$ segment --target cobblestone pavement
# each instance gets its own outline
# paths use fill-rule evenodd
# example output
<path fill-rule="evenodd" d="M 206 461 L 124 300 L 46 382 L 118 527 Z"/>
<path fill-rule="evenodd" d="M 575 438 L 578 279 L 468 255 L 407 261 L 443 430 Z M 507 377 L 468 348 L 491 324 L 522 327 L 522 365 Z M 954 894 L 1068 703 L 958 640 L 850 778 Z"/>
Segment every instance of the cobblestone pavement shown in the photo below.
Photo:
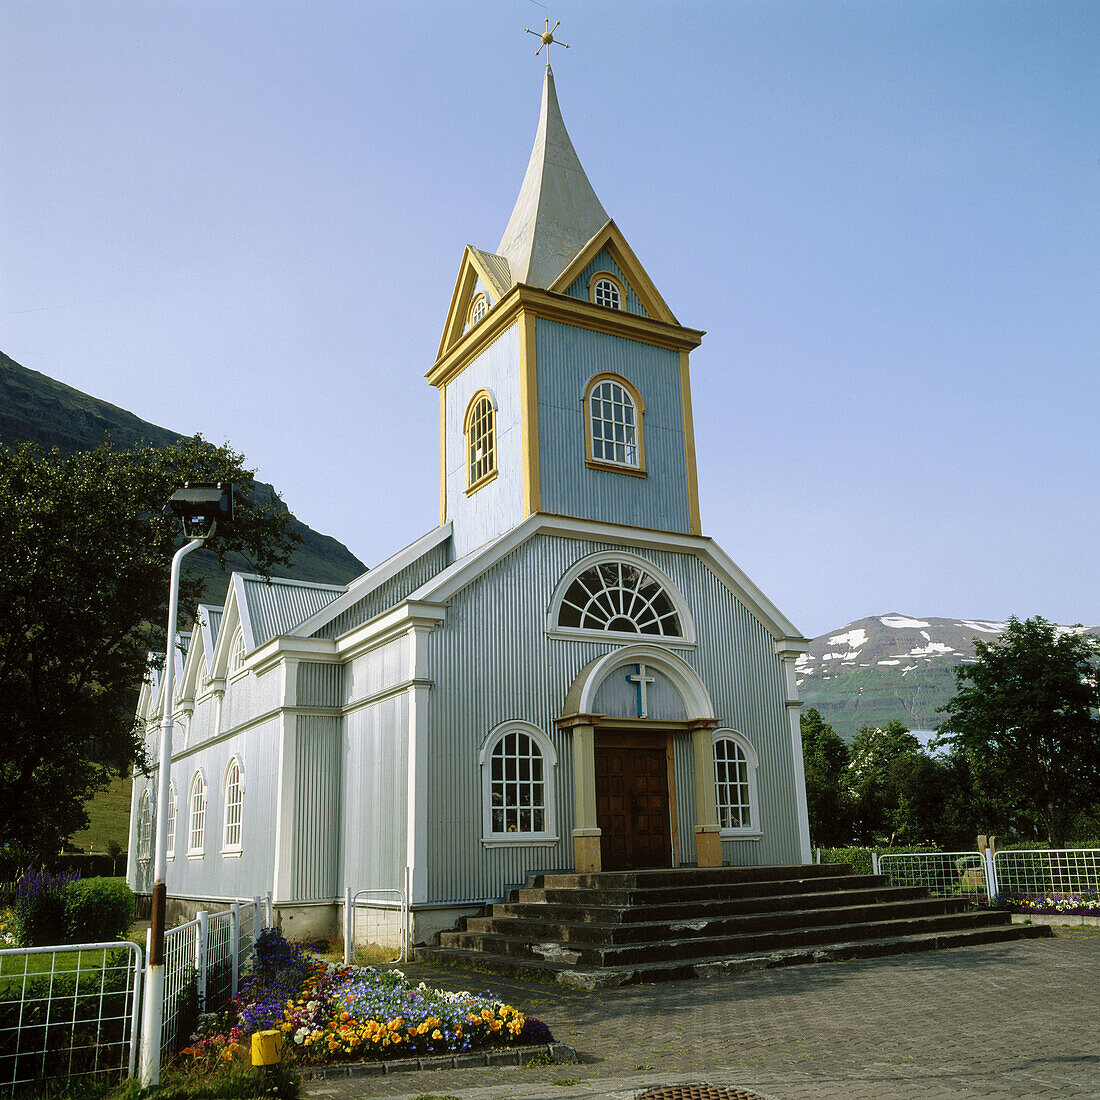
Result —
<path fill-rule="evenodd" d="M 549 1023 L 557 1039 L 577 1049 L 579 1064 L 424 1071 L 382 1077 L 315 1081 L 303 1087 L 308 1100 L 441 1096 L 472 1100 L 629 1100 L 652 1086 L 694 1082 L 740 1087 L 772 1100 L 875 1100 L 1074 1097 L 1100 1097 L 1100 929 L 1061 929 L 1054 938 L 774 970 L 717 978 L 588 992 L 494 978 L 484 974 L 410 964 L 407 973 L 450 989 L 492 989 L 495 994 Z"/>

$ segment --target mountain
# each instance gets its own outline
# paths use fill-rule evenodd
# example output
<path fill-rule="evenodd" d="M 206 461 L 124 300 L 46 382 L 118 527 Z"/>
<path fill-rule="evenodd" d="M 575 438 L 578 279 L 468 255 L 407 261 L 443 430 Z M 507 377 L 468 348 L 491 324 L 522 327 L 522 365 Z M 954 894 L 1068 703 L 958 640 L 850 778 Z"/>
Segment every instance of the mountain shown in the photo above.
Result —
<path fill-rule="evenodd" d="M 183 438 L 179 434 L 145 421 L 131 413 L 29 369 L 0 352 L 0 445 L 12 446 L 28 440 L 47 450 L 55 446 L 65 453 L 94 448 L 109 437 L 118 448 L 125 448 L 145 442 L 162 447 Z M 280 571 L 299 579 L 332 584 L 345 584 L 366 571 L 366 566 L 335 538 L 317 532 L 294 518 L 291 527 L 302 539 L 294 555 L 292 565 Z M 199 553 L 190 559 L 206 580 L 205 600 L 215 603 L 223 603 L 228 585 L 228 573 L 219 570 L 212 554 Z M 255 572 L 247 559 L 233 555 L 228 564 L 229 571 Z M 256 482 L 259 492 L 273 491 L 270 486 Z"/>
<path fill-rule="evenodd" d="M 945 717 L 936 711 L 956 693 L 954 670 L 961 663 L 975 661 L 974 639 L 994 642 L 1005 629 L 1005 622 L 938 618 L 916 618 L 893 613 L 860 619 L 812 640 L 808 651 L 796 663 L 800 694 L 805 708 L 816 707 L 837 733 L 850 741 L 862 725 L 880 726 L 896 718 L 911 729 L 936 729 Z M 1087 629 L 1100 636 L 1100 626 Z"/>

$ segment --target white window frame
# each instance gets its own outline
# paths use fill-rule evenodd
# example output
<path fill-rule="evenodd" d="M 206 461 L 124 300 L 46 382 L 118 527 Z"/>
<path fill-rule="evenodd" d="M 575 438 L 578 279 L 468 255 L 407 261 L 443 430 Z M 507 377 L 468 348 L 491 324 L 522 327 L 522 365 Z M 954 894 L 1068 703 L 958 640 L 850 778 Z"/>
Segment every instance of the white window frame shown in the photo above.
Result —
<path fill-rule="evenodd" d="M 558 842 L 556 807 L 557 752 L 551 740 L 541 729 L 526 721 L 512 720 L 496 726 L 484 742 L 479 757 L 482 779 L 483 825 L 482 844 L 487 847 L 551 846 Z M 543 762 L 542 784 L 543 790 L 544 827 L 541 831 L 523 832 L 494 832 L 492 817 L 492 761 L 494 752 L 509 733 L 523 734 L 530 738 L 541 753 Z"/>
<path fill-rule="evenodd" d="M 492 394 L 486 388 L 481 388 L 471 398 L 467 405 L 463 423 L 464 455 L 466 474 L 466 494 L 470 495 L 496 478 L 498 471 L 498 447 L 496 418 L 497 406 Z M 484 403 L 488 408 L 483 416 L 478 411 Z M 482 446 L 475 455 L 474 448 L 476 441 Z M 482 432 L 476 439 L 474 434 L 479 428 Z"/>
<path fill-rule="evenodd" d="M 546 621 L 546 632 L 552 636 L 571 639 L 607 642 L 614 641 L 637 643 L 643 642 L 675 648 L 693 648 L 696 640 L 693 619 L 683 595 L 668 575 L 647 559 L 635 554 L 619 550 L 598 552 L 580 559 L 562 576 L 552 595 Z M 652 634 L 630 631 L 599 630 L 587 627 L 560 626 L 558 622 L 562 603 L 573 582 L 586 571 L 600 565 L 619 562 L 633 566 L 645 572 L 662 587 L 679 617 L 680 635 Z"/>
<path fill-rule="evenodd" d="M 205 851 L 206 819 L 208 807 L 207 784 L 201 768 L 194 773 L 188 789 L 188 830 L 187 837 L 188 845 L 187 852 L 188 858 L 203 858 Z M 201 805 L 196 809 L 196 791 L 201 797 Z M 195 845 L 196 835 L 199 844 Z"/>
<path fill-rule="evenodd" d="M 467 328 L 469 329 L 474 327 L 484 319 L 489 310 L 489 303 L 486 295 L 482 292 L 476 295 L 472 301 L 469 309 L 467 321 Z"/>
<path fill-rule="evenodd" d="M 592 303 L 598 306 L 619 311 L 625 311 L 627 302 L 627 292 L 625 284 L 614 274 L 604 269 L 593 273 L 589 281 L 589 296 Z M 609 288 L 613 290 L 618 302 L 600 301 L 602 283 L 608 284 Z"/>
<path fill-rule="evenodd" d="M 228 671 L 230 678 L 235 678 L 246 671 L 244 666 L 246 650 L 243 627 L 238 626 L 230 645 L 228 660 Z"/>
<path fill-rule="evenodd" d="M 152 858 L 153 828 L 151 796 L 147 788 L 142 794 L 139 802 L 137 847 L 139 863 L 148 863 Z"/>
<path fill-rule="evenodd" d="M 585 421 L 585 459 L 587 467 L 640 477 L 646 477 L 644 433 L 644 418 L 645 406 L 640 391 L 628 378 L 613 372 L 602 372 L 590 378 L 585 387 L 582 404 Z M 603 406 L 608 403 L 624 412 L 622 422 L 604 417 Z M 596 453 L 597 443 L 601 448 L 622 446 L 624 455 L 623 459 Z M 593 425 L 597 419 L 602 426 L 601 438 L 597 441 Z M 607 395 L 596 397 L 596 391 L 606 386 L 615 388 Z"/>
<path fill-rule="evenodd" d="M 233 755 L 227 763 L 223 777 L 222 791 L 223 827 L 221 855 L 226 856 L 240 856 L 243 851 L 243 826 L 244 772 L 239 755 Z M 234 767 L 236 771 L 236 822 L 231 822 L 230 781 Z M 231 827 L 235 824 L 236 830 L 236 840 L 231 839 Z"/>
<path fill-rule="evenodd" d="M 175 856 L 175 845 L 177 822 L 178 801 L 174 783 L 170 781 L 167 829 L 166 835 L 167 839 L 166 859 L 173 860 Z"/>
<path fill-rule="evenodd" d="M 721 805 L 718 771 L 718 757 L 717 748 L 719 741 L 725 740 L 735 744 L 744 755 L 746 764 L 749 814 L 749 825 L 735 828 L 721 828 L 720 833 L 721 839 L 760 839 L 762 834 L 757 782 L 758 758 L 756 752 L 748 738 L 739 732 L 729 728 L 719 728 L 714 731 L 712 756 L 716 803 Z"/>

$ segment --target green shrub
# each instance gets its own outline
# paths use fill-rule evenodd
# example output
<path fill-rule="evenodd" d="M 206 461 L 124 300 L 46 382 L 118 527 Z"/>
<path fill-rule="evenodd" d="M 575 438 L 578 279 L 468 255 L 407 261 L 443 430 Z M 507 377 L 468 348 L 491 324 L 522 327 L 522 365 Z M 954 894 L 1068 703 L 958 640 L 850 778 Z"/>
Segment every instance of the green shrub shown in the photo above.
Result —
<path fill-rule="evenodd" d="M 113 940 L 124 936 L 133 923 L 135 910 L 135 897 L 123 878 L 98 877 L 74 882 L 65 890 L 65 927 L 69 942 L 95 942 Z"/>
<path fill-rule="evenodd" d="M 65 937 L 65 891 L 75 878 L 75 873 L 54 874 L 29 867 L 16 882 L 12 907 L 12 914 L 15 938 L 21 947 L 63 944 Z"/>
<path fill-rule="evenodd" d="M 890 854 L 904 854 L 933 853 L 941 850 L 935 847 L 913 845 L 911 846 L 879 847 L 868 847 L 858 846 L 839 848 L 820 848 L 820 861 L 824 864 L 849 864 L 854 874 L 872 874 L 872 853 L 876 852 L 881 855 Z"/>

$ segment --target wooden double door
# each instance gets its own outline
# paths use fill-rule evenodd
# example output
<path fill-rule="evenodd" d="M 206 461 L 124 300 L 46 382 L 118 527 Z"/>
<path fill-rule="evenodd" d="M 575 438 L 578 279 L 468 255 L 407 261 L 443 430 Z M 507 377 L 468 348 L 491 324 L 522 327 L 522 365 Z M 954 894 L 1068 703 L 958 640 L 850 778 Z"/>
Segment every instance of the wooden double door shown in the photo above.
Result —
<path fill-rule="evenodd" d="M 603 870 L 615 870 L 670 867 L 672 863 L 673 832 L 669 787 L 668 737 L 662 733 L 601 731 L 596 732 L 594 751 L 597 823 L 600 829 L 601 864 Z"/>

